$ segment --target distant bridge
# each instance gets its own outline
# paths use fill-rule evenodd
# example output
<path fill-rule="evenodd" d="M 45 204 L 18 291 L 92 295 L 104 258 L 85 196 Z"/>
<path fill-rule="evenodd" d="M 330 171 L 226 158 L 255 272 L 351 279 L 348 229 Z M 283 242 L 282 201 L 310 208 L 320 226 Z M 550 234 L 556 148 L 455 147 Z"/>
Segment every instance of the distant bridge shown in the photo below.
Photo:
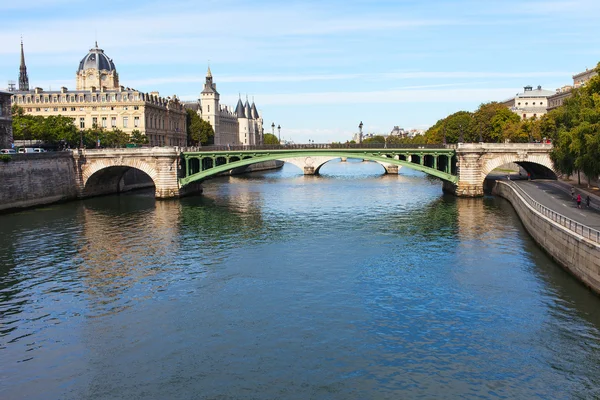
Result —
<path fill-rule="evenodd" d="M 520 165 L 534 176 L 557 177 L 549 156 L 552 146 L 548 144 L 521 143 L 497 144 L 476 143 L 452 145 L 410 145 L 392 146 L 315 144 L 286 146 L 216 146 L 197 148 L 157 148 L 76 150 L 73 154 L 78 172 L 80 192 L 81 197 L 118 191 L 121 180 L 127 170 L 133 168 L 144 171 L 154 182 L 157 198 L 178 197 L 197 190 L 202 181 L 227 171 L 243 169 L 250 165 L 273 160 L 283 161 L 296 165 L 307 175 L 318 174 L 321 167 L 329 161 L 341 158 L 356 158 L 373 161 L 382 165 L 386 173 L 398 173 L 399 168 L 406 167 L 440 178 L 443 182 L 443 189 L 462 197 L 475 197 L 483 195 L 483 183 L 487 175 L 497 167 L 513 162 Z"/>

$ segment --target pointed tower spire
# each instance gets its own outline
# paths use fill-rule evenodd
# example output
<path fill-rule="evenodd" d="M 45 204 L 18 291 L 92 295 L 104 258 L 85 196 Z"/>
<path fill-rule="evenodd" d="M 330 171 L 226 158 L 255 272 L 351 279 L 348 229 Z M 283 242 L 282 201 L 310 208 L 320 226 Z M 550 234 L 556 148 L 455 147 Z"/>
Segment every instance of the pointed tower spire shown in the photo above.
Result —
<path fill-rule="evenodd" d="M 212 78 L 212 75 L 210 67 L 210 63 L 209 61 L 207 73 L 206 77 L 208 78 Z"/>
<path fill-rule="evenodd" d="M 29 82 L 27 72 L 24 55 L 23 41 L 21 36 L 21 58 L 19 72 L 19 90 L 22 91 L 28 91 L 29 89 Z"/>

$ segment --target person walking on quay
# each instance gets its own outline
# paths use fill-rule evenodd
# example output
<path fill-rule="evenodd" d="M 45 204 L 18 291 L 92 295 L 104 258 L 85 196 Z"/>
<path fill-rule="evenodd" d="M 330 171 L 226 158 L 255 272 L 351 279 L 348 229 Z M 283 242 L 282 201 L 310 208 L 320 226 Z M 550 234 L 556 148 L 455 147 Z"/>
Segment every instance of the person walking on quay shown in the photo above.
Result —
<path fill-rule="evenodd" d="M 588 209 L 590 206 L 590 204 L 591 200 L 589 195 L 587 195 L 586 198 L 586 205 Z"/>
<path fill-rule="evenodd" d="M 575 191 L 574 187 L 571 187 L 571 192 L 572 200 L 576 199 L 575 198 Z"/>
<path fill-rule="evenodd" d="M 581 194 L 578 194 L 577 197 L 577 207 L 580 208 L 581 208 Z"/>

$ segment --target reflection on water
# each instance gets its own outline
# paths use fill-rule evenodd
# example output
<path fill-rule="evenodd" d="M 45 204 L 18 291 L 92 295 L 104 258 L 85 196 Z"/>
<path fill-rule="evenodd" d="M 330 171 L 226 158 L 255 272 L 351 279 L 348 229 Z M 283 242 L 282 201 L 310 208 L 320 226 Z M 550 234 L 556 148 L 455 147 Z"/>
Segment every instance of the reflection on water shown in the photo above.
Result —
<path fill-rule="evenodd" d="M 441 194 L 441 182 L 404 169 L 399 176 L 382 175 L 381 165 L 354 161 L 324 165 L 321 176 L 304 177 L 295 167 L 236 177 L 223 177 L 206 182 L 204 195 L 173 201 L 155 201 L 152 192 L 103 197 L 0 217 L 0 398 L 69 399 L 157 398 L 404 398 L 425 397 L 592 398 L 600 395 L 600 302 L 539 250 L 527 235 L 509 204 L 497 198 L 459 199 Z"/>

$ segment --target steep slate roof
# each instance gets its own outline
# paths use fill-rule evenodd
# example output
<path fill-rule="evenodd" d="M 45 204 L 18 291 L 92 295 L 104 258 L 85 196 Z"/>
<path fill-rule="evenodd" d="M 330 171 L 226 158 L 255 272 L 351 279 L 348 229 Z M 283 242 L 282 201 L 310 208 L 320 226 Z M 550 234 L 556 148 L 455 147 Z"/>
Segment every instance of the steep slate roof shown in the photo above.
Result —
<path fill-rule="evenodd" d="M 238 118 L 247 118 L 245 113 L 244 106 L 240 98 L 236 106 L 235 113 Z"/>
<path fill-rule="evenodd" d="M 251 114 L 253 119 L 258 119 L 259 117 L 259 115 L 254 102 L 253 102 L 251 106 Z"/>
<path fill-rule="evenodd" d="M 244 111 L 247 118 L 252 118 L 252 116 L 251 109 L 247 98 L 244 107 Z"/>

